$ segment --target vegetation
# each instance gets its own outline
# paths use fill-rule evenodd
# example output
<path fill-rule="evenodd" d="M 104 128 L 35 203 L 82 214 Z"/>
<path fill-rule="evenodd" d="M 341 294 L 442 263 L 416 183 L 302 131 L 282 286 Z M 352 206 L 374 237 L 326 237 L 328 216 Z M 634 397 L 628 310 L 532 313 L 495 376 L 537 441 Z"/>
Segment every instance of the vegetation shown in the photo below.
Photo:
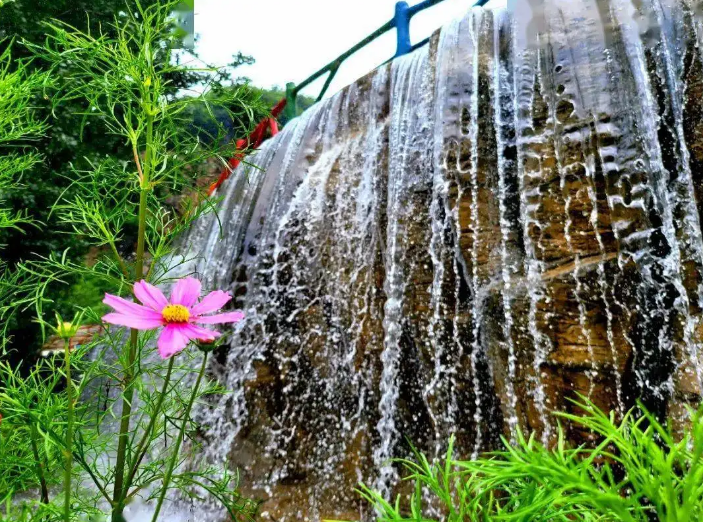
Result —
<path fill-rule="evenodd" d="M 195 325 L 237 321 L 238 312 L 208 315 L 227 304 L 230 296 L 217 291 L 201 300 L 198 280 L 179 277 L 189 260 L 175 253 L 175 239 L 203 215 L 213 210 L 215 203 L 197 191 L 196 168 L 211 157 L 223 161 L 234 154 L 232 137 L 245 134 L 284 94 L 281 90 L 261 91 L 231 79 L 229 71 L 185 68 L 172 53 L 176 45 L 170 14 L 177 2 L 103 2 L 4 3 L 1 33 L 23 41 L 3 40 L 0 50 L 0 337 L 0 516 L 3 520 L 43 522 L 106 519 L 123 522 L 125 507 L 138 498 L 153 502 L 156 522 L 169 492 L 199 498 L 206 495 L 219 501 L 233 520 L 254 520 L 258 504 L 240 496 L 235 472 L 197 463 L 197 425 L 190 413 L 197 400 L 225 391 L 205 377 L 205 366 L 220 334 Z M 684 522 L 703 519 L 703 408 L 690 412 L 690 426 L 681 437 L 641 407 L 617 420 L 583 399 L 576 403 L 584 415 L 558 414 L 563 421 L 578 424 L 594 436 L 592 443 L 570 447 L 561 428 L 555 448 L 543 447 L 534 436 L 517 435 L 517 444 L 473 461 L 455 460 L 452 440 L 443 461 L 431 462 L 419 451 L 413 460 L 403 460 L 409 494 L 392 502 L 364 484 L 358 492 L 373 506 L 380 521 L 647 521 Z M 37 332 L 53 334 L 61 346 L 45 358 L 17 363 L 36 347 Z M 105 323 L 128 327 L 104 329 L 80 343 L 75 342 L 84 325 Z M 176 283 L 169 302 L 155 287 Z M 185 192 L 196 195 L 175 208 L 172 198 Z M 84 25 L 85 11 L 94 13 L 93 25 Z M 146 307 L 118 297 L 135 295 Z M 106 317 L 101 300 L 116 310 Z M 299 111 L 313 102 L 301 98 Z M 250 61 L 238 54 L 234 65 Z M 196 83 L 202 92 L 185 92 Z"/>
<path fill-rule="evenodd" d="M 166 333 L 175 322 L 193 334 L 175 349 L 165 354 L 161 336 L 156 357 L 154 329 L 128 322 L 129 334 L 118 328 L 106 329 L 77 348 L 74 340 L 85 324 L 106 322 L 95 309 L 95 292 L 128 295 L 147 284 L 164 285 L 174 281 L 185 259 L 174 256 L 174 240 L 198 218 L 214 209 L 214 202 L 197 192 L 194 168 L 210 158 L 228 159 L 235 151 L 227 134 L 247 131 L 267 111 L 246 86 L 221 88 L 222 71 L 203 68 L 195 72 L 203 80 L 201 93 L 182 97 L 176 80 L 195 73 L 177 62 L 172 51 L 176 46 L 170 15 L 176 3 L 133 3 L 111 22 L 81 30 L 59 19 L 44 25 L 46 40 L 40 43 L 24 42 L 34 65 L 43 64 L 45 73 L 18 59 L 10 65 L 10 50 L 2 55 L 4 67 L 0 71 L 0 146 L 4 147 L 0 175 L 5 202 L 2 212 L 4 229 L 28 228 L 34 216 L 13 210 L 11 196 L 21 197 L 24 191 L 18 180 L 20 172 L 38 166 L 40 158 L 31 144 L 48 132 L 40 103 L 49 103 L 52 116 L 71 111 L 78 141 L 93 139 L 96 129 L 108 136 L 117 153 L 89 154 L 81 162 L 62 165 L 63 188 L 49 208 L 42 227 L 68 234 L 70 245 L 82 244 L 93 253 L 90 264 L 64 251 L 13 261 L 3 268 L 0 312 L 5 326 L 13 315 L 31 309 L 41 330 L 60 339 L 60 349 L 37 364 L 0 363 L 0 435 L 2 439 L 0 493 L 9 520 L 68 521 L 107 516 L 114 522 L 122 522 L 125 506 L 136 499 L 158 499 L 154 522 L 167 492 L 176 489 L 189 496 L 206 494 L 216 498 L 234 519 L 249 519 L 257 506 L 238 495 L 236 476 L 225 469 L 202 466 L 190 458 L 198 444 L 183 445 L 197 429 L 190 412 L 197 399 L 223 391 L 204 377 L 205 364 L 217 332 L 185 325 L 191 308 L 198 301 L 199 283 L 189 277 L 176 284 L 172 306 L 149 312 Z M 69 304 L 73 321 L 50 320 L 57 285 L 78 289 Z M 218 316 L 200 316 L 223 306 L 230 298 L 222 292 L 206 297 L 196 318 L 211 325 L 226 320 Z M 104 300 L 119 311 L 140 306 L 111 295 Z M 206 130 L 193 131 L 193 114 L 209 115 Z M 172 196 L 187 192 L 197 195 L 175 209 L 170 203 Z M 178 285 L 197 285 L 198 291 L 178 299 Z M 183 350 L 192 338 L 199 349 Z"/>
<path fill-rule="evenodd" d="M 0 231 L 0 244 L 6 246 L 2 255 L 3 262 L 11 268 L 26 260 L 66 254 L 68 260 L 80 264 L 101 255 L 103 247 L 96 247 L 84 234 L 76 234 L 69 224 L 56 220 L 51 213 L 57 198 L 72 196 L 76 187 L 73 183 L 75 172 L 88 170 L 108 156 L 115 161 L 130 161 L 133 152 L 124 143 L 122 137 L 110 131 L 108 122 L 99 114 L 86 119 L 84 100 L 64 96 L 60 103 L 53 103 L 51 89 L 40 83 L 49 81 L 45 71 L 52 65 L 46 58 L 32 53 L 32 46 L 41 46 L 46 39 L 47 24 L 57 20 L 79 31 L 100 27 L 105 37 L 114 38 L 117 34 L 113 20 L 117 16 L 118 24 L 127 23 L 129 7 L 137 4 L 132 0 L 59 0 L 55 2 L 39 2 L 32 0 L 18 0 L 3 4 L 0 18 L 0 50 L 3 68 L 17 83 L 19 78 L 36 73 L 33 83 L 24 81 L 25 107 L 31 107 L 34 125 L 43 124 L 31 133 L 32 142 L 43 154 L 25 158 L 23 189 L 0 186 L 5 206 L 13 216 L 20 215 L 39 226 L 3 227 Z M 223 109 L 215 105 L 193 104 L 184 111 L 183 120 L 190 131 L 199 133 L 200 138 L 211 139 L 223 130 L 223 139 L 232 139 L 246 134 L 266 112 L 268 101 L 260 100 L 260 93 L 248 87 L 244 79 L 233 76 L 237 67 L 254 62 L 252 58 L 238 53 L 226 68 L 214 70 L 207 67 L 175 67 L 164 71 L 163 93 L 171 98 L 177 95 L 198 98 L 193 86 L 207 85 L 210 93 L 223 92 L 221 99 L 233 98 L 237 102 Z M 44 312 L 51 316 L 54 312 L 72 316 L 75 302 L 91 304 L 98 312 L 103 293 L 111 288 L 100 279 L 83 274 L 50 284 L 44 293 Z M 14 360 L 31 358 L 43 341 L 42 331 L 33 314 L 2 315 L 2 326 L 9 332 L 10 344 L 16 348 Z M 135 217 L 126 216 L 119 254 L 127 256 L 133 253 L 138 224 Z M 193 54 L 174 54 L 160 49 L 153 58 L 160 63 L 171 57 L 182 62 L 202 64 Z M 73 73 L 70 69 L 53 67 L 51 79 L 55 83 L 66 85 Z M 160 4 L 155 0 L 139 0 L 143 10 Z M 208 110 L 216 111 L 217 120 L 215 124 Z"/>
<path fill-rule="evenodd" d="M 568 445 L 560 427 L 558 441 L 554 449 L 545 448 L 532 436 L 519 435 L 516 447 L 504 441 L 505 449 L 472 461 L 454 460 L 452 440 L 443 462 L 431 462 L 422 454 L 416 451 L 414 460 L 401 460 L 413 492 L 407 504 L 400 502 L 390 503 L 372 489 L 362 485 L 359 493 L 376 508 L 379 521 L 494 521 L 503 520 L 536 522 L 545 521 L 649 521 L 684 522 L 703 519 L 703 408 L 691 413 L 691 427 L 681 439 L 642 408 L 633 409 L 619 422 L 583 398 L 577 403 L 584 415 L 556 414 L 562 419 L 582 426 L 595 436 L 597 443 L 573 448 Z"/>
<path fill-rule="evenodd" d="M 59 465 L 61 455 L 58 447 L 45 443 L 40 433 L 41 427 L 50 425 L 66 411 L 66 397 L 62 394 L 53 392 L 62 386 L 62 375 L 53 365 L 53 358 L 41 362 L 27 379 L 19 377 L 19 372 L 12 369 L 8 363 L 0 363 L 0 373 L 3 377 L 3 387 L 0 393 L 0 404 L 2 404 L 3 420 L 0 426 L 0 461 L 3 465 L 3 472 L 0 476 L 0 495 L 4 496 L 9 492 L 15 490 L 25 490 L 39 485 L 42 501 L 48 500 L 48 486 L 57 482 L 57 474 L 51 472 Z"/>
<path fill-rule="evenodd" d="M 263 89 L 255 87 L 251 87 L 252 94 L 256 99 L 260 99 L 268 106 L 272 107 L 287 96 L 285 90 L 277 86 L 275 86 L 270 89 Z M 315 103 L 315 99 L 311 97 L 298 94 L 296 108 L 297 115 L 301 114 Z M 279 119 L 279 123 L 284 126 L 289 122 L 284 113 Z"/>
<path fill-rule="evenodd" d="M 13 65 L 9 46 L 0 56 L 0 148 L 0 239 L 9 231 L 21 231 L 36 224 L 29 212 L 23 208 L 14 208 L 9 199 L 24 190 L 22 179 L 26 172 L 40 163 L 41 159 L 34 145 L 46 130 L 47 126 L 38 114 L 32 102 L 37 92 L 50 84 L 49 76 L 44 73 L 31 71 L 27 60 L 19 60 Z M 5 349 L 7 342 L 7 335 L 10 324 L 8 320 L 13 308 L 22 300 L 14 293 L 18 283 L 17 276 L 9 270 L 3 255 L 0 259 L 0 327 L 0 349 Z M 4 244 L 0 241 L 0 250 L 6 252 Z"/>

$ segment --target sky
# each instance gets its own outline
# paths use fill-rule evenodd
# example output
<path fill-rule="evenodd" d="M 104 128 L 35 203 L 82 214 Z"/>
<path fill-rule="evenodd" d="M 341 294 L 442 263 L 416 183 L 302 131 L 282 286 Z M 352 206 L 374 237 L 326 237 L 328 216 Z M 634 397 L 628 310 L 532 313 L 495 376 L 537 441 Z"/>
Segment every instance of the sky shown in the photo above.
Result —
<path fill-rule="evenodd" d="M 195 48 L 204 62 L 221 67 L 231 61 L 232 55 L 240 51 L 255 58 L 256 64 L 237 69 L 237 75 L 249 77 L 254 85 L 266 88 L 276 85 L 283 86 L 288 82 L 299 83 L 357 43 L 393 17 L 395 0 L 195 0 L 195 29 L 198 40 Z M 396 31 L 391 31 L 344 62 L 328 92 L 329 96 L 364 75 L 391 57 L 395 52 Z M 474 0 L 446 0 L 414 16 L 411 23 L 411 39 L 413 44 L 421 41 L 433 33 L 436 29 L 465 14 Z M 324 77 L 302 92 L 316 97 L 325 81 Z M 487 7 L 504 7 L 506 0 L 491 0 Z M 421 0 L 408 0 L 411 6 Z"/>

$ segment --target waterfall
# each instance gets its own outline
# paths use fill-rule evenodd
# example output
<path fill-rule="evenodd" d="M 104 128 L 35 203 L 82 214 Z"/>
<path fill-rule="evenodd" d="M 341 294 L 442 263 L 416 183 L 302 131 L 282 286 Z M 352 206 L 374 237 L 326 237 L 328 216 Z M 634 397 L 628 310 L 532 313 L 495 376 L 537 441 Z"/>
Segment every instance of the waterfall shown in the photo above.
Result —
<path fill-rule="evenodd" d="M 218 216 L 201 220 L 183 243 L 205 287 L 229 289 L 248 318 L 233 331 L 230 345 L 213 357 L 208 373 L 231 391 L 199 409 L 204 457 L 239 468 L 245 493 L 263 498 L 265 520 L 357 519 L 365 515 L 353 487 L 361 481 L 389 496 L 402 492 L 400 468 L 391 459 L 409 455 L 411 444 L 437 458 L 452 434 L 466 459 L 499 446 L 501 435 L 514 442 L 518 428 L 535 432 L 546 445 L 555 440 L 554 410 L 569 411 L 575 392 L 620 415 L 640 399 L 657 414 L 685 423 L 687 405 L 699 402 L 703 377 L 703 241 L 700 222 L 703 205 L 703 22 L 689 0 L 586 0 L 579 2 L 523 2 L 521 14 L 475 9 L 438 31 L 427 46 L 385 65 L 307 111 L 261 148 L 223 184 Z M 572 426 L 567 436 L 578 443 L 586 435 Z"/>

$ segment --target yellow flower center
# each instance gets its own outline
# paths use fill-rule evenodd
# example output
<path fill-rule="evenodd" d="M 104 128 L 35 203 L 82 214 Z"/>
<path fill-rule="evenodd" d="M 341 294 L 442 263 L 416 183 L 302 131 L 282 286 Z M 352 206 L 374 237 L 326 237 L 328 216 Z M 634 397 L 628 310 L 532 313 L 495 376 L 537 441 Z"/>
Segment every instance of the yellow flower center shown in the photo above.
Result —
<path fill-rule="evenodd" d="M 185 306 L 181 305 L 168 305 L 163 308 L 162 315 L 163 319 L 168 323 L 184 323 L 188 322 L 190 315 L 188 310 Z"/>

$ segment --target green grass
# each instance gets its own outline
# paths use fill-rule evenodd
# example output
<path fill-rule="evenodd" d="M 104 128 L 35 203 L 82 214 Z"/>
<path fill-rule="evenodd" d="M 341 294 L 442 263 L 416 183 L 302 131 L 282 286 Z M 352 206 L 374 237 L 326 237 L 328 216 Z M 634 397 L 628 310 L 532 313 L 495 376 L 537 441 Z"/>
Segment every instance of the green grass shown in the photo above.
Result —
<path fill-rule="evenodd" d="M 597 442 L 589 446 L 570 447 L 560 426 L 558 441 L 554 448 L 546 448 L 534 438 L 519 434 L 515 447 L 504 441 L 504 449 L 484 456 L 474 461 L 455 460 L 452 438 L 443 461 L 431 462 L 417 450 L 413 460 L 399 460 L 408 475 L 404 480 L 411 483 L 413 492 L 404 501 L 400 496 L 390 503 L 377 492 L 362 484 L 358 492 L 375 508 L 378 521 L 514 521 L 518 522 L 571 521 L 689 522 L 703 520 L 703 408 L 691 413 L 690 425 L 682 437 L 676 437 L 671 428 L 664 426 L 642 408 L 633 409 L 620 421 L 602 411 L 583 398 L 577 403 L 585 415 L 557 414 L 560 418 L 585 428 L 594 434 Z"/>

